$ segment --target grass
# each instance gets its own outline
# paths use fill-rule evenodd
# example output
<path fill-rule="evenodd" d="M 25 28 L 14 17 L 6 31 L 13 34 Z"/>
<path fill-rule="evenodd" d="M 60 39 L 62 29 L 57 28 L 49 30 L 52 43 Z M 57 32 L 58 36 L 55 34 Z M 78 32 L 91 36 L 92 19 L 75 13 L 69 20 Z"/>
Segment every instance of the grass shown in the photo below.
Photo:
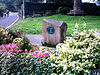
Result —
<path fill-rule="evenodd" d="M 72 32 L 72 30 L 75 26 L 76 23 L 80 24 L 79 25 L 79 31 L 82 31 L 83 27 L 83 25 L 84 21 L 87 25 L 86 29 L 88 30 L 89 29 L 94 29 L 95 28 L 100 29 L 100 16 L 71 16 L 63 15 L 57 14 L 59 15 L 54 15 L 45 17 L 33 18 L 29 18 L 22 20 L 18 21 L 16 24 L 11 27 L 10 28 L 10 29 L 15 30 L 20 30 L 22 33 L 23 31 L 27 34 L 41 34 L 42 32 L 42 20 L 45 19 L 56 20 L 61 21 L 65 21 L 63 22 L 67 23 L 68 26 L 67 31 L 67 36 L 70 36 Z"/>

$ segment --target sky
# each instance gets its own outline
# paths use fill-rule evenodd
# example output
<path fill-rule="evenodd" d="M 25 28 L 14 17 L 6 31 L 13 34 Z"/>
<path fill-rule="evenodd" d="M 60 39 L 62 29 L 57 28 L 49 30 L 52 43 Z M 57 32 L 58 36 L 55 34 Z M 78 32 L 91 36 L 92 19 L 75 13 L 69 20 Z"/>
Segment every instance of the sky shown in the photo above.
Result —
<path fill-rule="evenodd" d="M 86 2 L 93 3 L 92 1 L 88 0 L 82 0 L 82 2 Z"/>

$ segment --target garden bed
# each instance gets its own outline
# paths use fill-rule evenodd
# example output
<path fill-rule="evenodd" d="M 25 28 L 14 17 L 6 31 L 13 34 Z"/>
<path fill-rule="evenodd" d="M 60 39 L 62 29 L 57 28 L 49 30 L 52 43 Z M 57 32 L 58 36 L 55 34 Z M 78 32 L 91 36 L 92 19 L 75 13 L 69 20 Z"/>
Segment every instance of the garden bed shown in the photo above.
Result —
<path fill-rule="evenodd" d="M 64 43 L 60 43 L 56 46 L 56 50 L 48 48 L 42 47 L 36 46 L 38 45 L 33 45 L 30 43 L 28 38 L 26 37 L 25 36 L 24 32 L 17 31 L 13 31 L 2 28 L 0 28 L 0 66 L 0 75 L 17 75 L 15 74 L 22 75 L 72 75 L 84 75 L 88 74 L 91 75 L 95 75 L 100 73 L 100 30 L 96 29 L 95 30 L 91 29 L 90 29 L 87 34 L 86 29 L 86 23 L 84 23 L 83 27 L 83 31 L 81 32 L 78 31 L 79 27 L 77 23 L 75 26 L 75 27 L 72 32 L 72 37 L 71 37 L 67 40 L 64 41 Z"/>

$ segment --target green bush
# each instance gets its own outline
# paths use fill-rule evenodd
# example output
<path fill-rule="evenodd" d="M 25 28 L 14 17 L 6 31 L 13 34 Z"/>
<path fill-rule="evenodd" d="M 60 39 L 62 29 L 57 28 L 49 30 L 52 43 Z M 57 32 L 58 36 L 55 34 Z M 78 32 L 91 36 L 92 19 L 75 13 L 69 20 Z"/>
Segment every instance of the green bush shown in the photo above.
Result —
<path fill-rule="evenodd" d="M 10 35 L 11 34 L 13 37 L 13 39 L 18 38 L 22 37 L 21 36 L 20 32 L 19 34 L 18 31 L 16 31 L 8 29 Z"/>
<path fill-rule="evenodd" d="M 30 40 L 25 36 L 24 35 L 20 43 L 19 44 L 19 48 L 23 50 L 27 49 L 30 50 L 32 48 L 32 44 L 28 41 Z"/>
<path fill-rule="evenodd" d="M 57 47 L 57 51 L 55 56 L 53 55 L 52 54 L 50 58 L 54 61 L 52 64 L 55 68 L 56 66 L 56 72 L 54 73 L 59 74 L 64 74 L 68 75 L 72 74 L 79 75 L 86 74 L 90 71 L 88 70 L 95 69 L 100 69 L 100 31 L 96 30 L 91 30 L 93 29 L 89 30 L 89 31 L 88 35 L 85 30 L 82 32 L 81 33 L 74 31 L 73 35 L 74 37 L 67 40 L 63 43 L 58 44 L 56 47 Z M 76 26 L 76 30 L 77 28 L 79 26 Z"/>
<path fill-rule="evenodd" d="M 29 51 L 32 47 L 32 45 L 29 40 L 26 36 L 22 35 L 21 39 L 20 37 L 18 38 L 13 39 L 13 42 L 11 43 L 17 44 L 20 49 L 24 51 L 26 49 Z"/>
<path fill-rule="evenodd" d="M 12 37 L 10 33 L 9 35 L 9 33 L 5 28 L 1 27 L 0 30 L 0 45 L 3 44 L 7 44 L 12 42 L 12 41 L 13 35 Z"/>
<path fill-rule="evenodd" d="M 65 14 L 66 15 L 71 9 L 68 7 L 59 7 L 56 11 L 57 14 Z"/>
<path fill-rule="evenodd" d="M 15 31 L 10 30 L 6 29 L 3 27 L 1 27 L 0 30 L 0 45 L 3 44 L 5 44 L 12 43 L 13 39 L 18 38 L 22 37 L 21 36 L 21 34 Z"/>
<path fill-rule="evenodd" d="M 55 13 L 55 11 L 51 10 L 47 10 L 45 14 L 45 16 L 48 16 L 56 14 Z"/>
<path fill-rule="evenodd" d="M 35 58 L 32 56 L 28 56 L 24 55 L 26 56 L 19 55 L 15 54 L 17 55 L 12 55 L 8 53 L 5 53 L 1 55 L 0 58 L 0 75 L 48 75 L 52 73 L 53 69 L 51 65 L 50 59 L 48 58 Z"/>
<path fill-rule="evenodd" d="M 29 51 L 32 47 L 32 45 L 30 43 L 29 39 L 25 36 L 24 32 L 16 31 L 10 30 L 9 28 L 9 35 L 10 33 L 13 37 L 13 42 L 11 43 L 15 43 L 18 44 L 19 48 L 23 50 L 28 49 Z"/>

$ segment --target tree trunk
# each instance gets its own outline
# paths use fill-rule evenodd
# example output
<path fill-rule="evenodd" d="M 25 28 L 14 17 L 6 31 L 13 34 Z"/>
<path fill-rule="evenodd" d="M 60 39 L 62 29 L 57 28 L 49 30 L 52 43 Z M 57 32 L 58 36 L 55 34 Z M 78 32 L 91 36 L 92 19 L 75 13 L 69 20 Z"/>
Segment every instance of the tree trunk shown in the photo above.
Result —
<path fill-rule="evenodd" d="M 74 11 L 81 10 L 81 0 L 74 0 Z"/>
<path fill-rule="evenodd" d="M 81 0 L 74 0 L 74 8 L 73 6 L 74 10 L 74 15 L 79 14 L 80 14 L 81 10 Z"/>
<path fill-rule="evenodd" d="M 68 14 L 68 15 L 72 15 L 76 16 L 79 15 L 84 15 L 84 11 L 81 10 L 81 2 L 82 4 L 81 0 L 74 0 L 73 10 L 71 10 Z"/>

